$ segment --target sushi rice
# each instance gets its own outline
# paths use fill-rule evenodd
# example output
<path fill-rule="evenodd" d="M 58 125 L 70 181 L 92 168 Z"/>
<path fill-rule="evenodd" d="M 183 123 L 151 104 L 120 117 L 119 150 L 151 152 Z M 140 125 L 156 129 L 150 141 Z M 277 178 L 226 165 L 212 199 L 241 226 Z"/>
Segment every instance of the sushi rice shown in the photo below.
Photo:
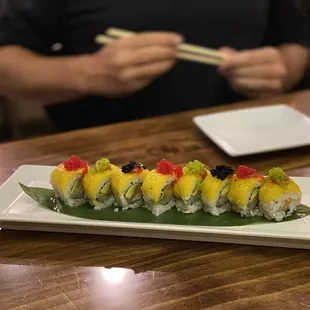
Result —
<path fill-rule="evenodd" d="M 268 203 L 267 203 L 261 200 L 259 206 L 261 214 L 263 214 L 266 219 L 270 220 L 274 220 L 278 222 L 282 221 L 286 218 L 291 216 L 296 210 L 297 207 L 301 204 L 300 199 L 300 195 L 297 193 L 288 193 L 281 195 L 279 198 Z"/>
<path fill-rule="evenodd" d="M 193 197 L 189 198 L 190 199 L 186 201 L 180 200 L 180 199 L 176 201 L 176 207 L 178 211 L 183 213 L 185 214 L 189 214 L 194 213 L 202 209 L 203 204 L 199 197 L 197 198 L 196 199 L 197 195 L 193 195 Z"/>
<path fill-rule="evenodd" d="M 157 217 L 170 210 L 174 207 L 175 207 L 176 202 L 175 201 L 175 197 L 171 198 L 169 202 L 165 203 L 159 203 L 155 204 L 151 201 L 146 201 L 145 208 L 153 213 Z"/>

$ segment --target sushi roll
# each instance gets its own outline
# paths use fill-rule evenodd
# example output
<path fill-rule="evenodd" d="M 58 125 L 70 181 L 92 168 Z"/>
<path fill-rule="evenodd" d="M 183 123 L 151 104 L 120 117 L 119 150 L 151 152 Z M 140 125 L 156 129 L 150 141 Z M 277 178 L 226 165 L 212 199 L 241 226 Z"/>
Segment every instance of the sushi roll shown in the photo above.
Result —
<path fill-rule="evenodd" d="M 138 208 L 144 205 L 143 195 L 142 194 L 141 187 L 144 180 L 149 171 L 141 163 L 137 163 L 133 161 L 130 161 L 129 164 L 122 166 L 121 171 L 114 176 L 112 180 L 112 188 L 116 201 L 115 206 L 120 207 L 124 210 Z"/>
<path fill-rule="evenodd" d="M 76 207 L 88 202 L 83 189 L 82 182 L 84 177 L 88 172 L 89 167 L 87 162 L 82 160 L 78 156 L 74 155 L 69 160 L 61 164 L 53 170 L 51 174 L 51 178 L 50 182 L 53 188 L 55 193 L 55 197 L 59 199 L 63 202 L 70 207 Z"/>
<path fill-rule="evenodd" d="M 232 182 L 229 189 L 227 197 L 232 207 L 232 210 L 238 213 L 243 217 L 249 217 L 262 216 L 259 207 L 259 190 L 263 185 L 265 181 L 264 176 L 260 175 L 256 170 L 243 165 L 240 165 L 236 173 L 233 177 Z"/>
<path fill-rule="evenodd" d="M 223 165 L 218 165 L 220 166 L 216 166 L 216 169 L 212 169 L 201 184 L 201 198 L 203 203 L 203 207 L 204 211 L 209 213 L 214 216 L 218 216 L 226 212 L 231 210 L 231 206 L 227 198 L 227 196 L 234 172 L 234 169 L 231 167 Z"/>
<path fill-rule="evenodd" d="M 265 184 L 261 188 L 259 194 L 259 207 L 265 218 L 269 220 L 281 221 L 286 218 L 292 215 L 298 206 L 301 204 L 302 194 L 301 190 L 297 184 L 280 168 L 272 168 L 269 172 L 266 178 Z"/>
<path fill-rule="evenodd" d="M 83 177 L 82 183 L 85 193 L 88 198 L 90 205 L 94 207 L 95 210 L 101 210 L 109 207 L 114 204 L 115 200 L 112 190 L 111 185 L 113 175 L 117 173 L 120 169 L 120 168 L 110 163 L 109 159 L 105 158 L 102 158 L 95 163 L 94 167 L 90 168 L 88 173 Z"/>
<path fill-rule="evenodd" d="M 182 170 L 183 174 L 177 181 L 174 186 L 174 195 L 177 200 L 176 203 L 176 208 L 181 212 L 186 213 L 184 214 L 194 213 L 201 209 L 203 204 L 201 200 L 200 189 L 201 184 L 203 180 L 208 174 L 208 170 L 206 166 L 202 163 L 196 160 L 195 160 L 185 165 Z"/>
<path fill-rule="evenodd" d="M 178 178 L 182 176 L 182 167 L 180 166 L 175 167 L 173 163 L 163 158 L 157 165 L 156 169 L 149 172 L 144 181 L 141 187 L 145 204 L 144 207 L 151 211 L 154 215 L 158 216 L 171 209 L 175 206 L 175 199 L 173 194 L 174 182 L 176 182 Z"/>

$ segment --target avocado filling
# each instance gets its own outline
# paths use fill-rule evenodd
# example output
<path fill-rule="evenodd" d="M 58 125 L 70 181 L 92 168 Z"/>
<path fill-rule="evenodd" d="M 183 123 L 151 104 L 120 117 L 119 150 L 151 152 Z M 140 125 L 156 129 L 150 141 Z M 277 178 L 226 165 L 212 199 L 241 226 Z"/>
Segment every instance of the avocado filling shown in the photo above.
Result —
<path fill-rule="evenodd" d="M 81 181 L 82 180 L 75 180 L 72 187 L 70 191 L 70 195 L 72 199 L 78 199 L 83 198 L 84 194 L 83 187 Z"/>
<path fill-rule="evenodd" d="M 258 207 L 259 201 L 259 188 L 256 188 L 252 193 L 252 194 L 249 200 L 248 207 L 250 209 L 254 209 Z"/>
<path fill-rule="evenodd" d="M 171 200 L 173 196 L 173 184 L 169 184 L 163 188 L 162 191 L 159 203 L 163 205 L 164 205 L 168 204 Z"/>
<path fill-rule="evenodd" d="M 230 184 L 229 184 L 223 188 L 220 194 L 220 196 L 217 202 L 216 207 L 218 208 L 222 208 L 227 202 L 228 201 L 227 196 L 230 186 Z"/>
<path fill-rule="evenodd" d="M 195 187 L 190 198 L 186 203 L 190 205 L 191 205 L 197 202 L 200 198 L 200 183 L 197 183 Z"/>
<path fill-rule="evenodd" d="M 111 184 L 111 180 L 108 180 L 103 186 L 99 192 L 97 199 L 98 202 L 101 203 L 105 202 L 112 194 Z"/>
<path fill-rule="evenodd" d="M 136 183 L 131 186 L 130 186 L 126 192 L 125 197 L 128 203 L 128 204 L 132 204 L 142 199 L 141 183 Z"/>

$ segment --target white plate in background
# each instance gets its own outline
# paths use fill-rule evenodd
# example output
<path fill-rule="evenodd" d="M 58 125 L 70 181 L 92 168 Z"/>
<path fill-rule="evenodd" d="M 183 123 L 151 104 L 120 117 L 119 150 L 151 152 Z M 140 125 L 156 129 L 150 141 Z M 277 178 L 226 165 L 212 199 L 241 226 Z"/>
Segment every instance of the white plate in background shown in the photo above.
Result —
<path fill-rule="evenodd" d="M 230 156 L 234 157 L 288 149 L 310 145 L 310 118 L 302 113 L 286 105 L 281 104 L 264 107 L 257 107 L 203 115 L 194 117 L 193 121 L 197 127 L 217 145 Z"/>

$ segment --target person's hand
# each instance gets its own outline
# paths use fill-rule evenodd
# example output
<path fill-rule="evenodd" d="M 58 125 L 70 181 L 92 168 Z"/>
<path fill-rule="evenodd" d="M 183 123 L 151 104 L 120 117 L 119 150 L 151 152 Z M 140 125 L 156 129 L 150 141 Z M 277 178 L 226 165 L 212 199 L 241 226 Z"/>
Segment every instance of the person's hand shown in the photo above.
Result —
<path fill-rule="evenodd" d="M 258 98 L 265 97 L 281 93 L 284 91 L 287 77 L 287 68 L 280 51 L 276 48 L 270 47 L 266 47 L 253 50 L 237 51 L 227 48 L 221 49 L 221 52 L 225 53 L 229 56 L 222 63 L 219 68 L 220 73 L 227 78 L 232 88 L 238 93 L 250 98 Z"/>
<path fill-rule="evenodd" d="M 136 92 L 144 88 L 150 84 L 156 79 L 171 69 L 174 65 L 176 61 L 178 52 L 178 46 L 182 41 L 181 35 L 169 33 L 152 32 L 139 34 L 131 37 L 119 39 L 108 44 L 95 54 L 87 57 L 84 66 L 84 76 L 82 84 L 85 93 L 92 94 L 110 96 L 125 96 Z"/>

